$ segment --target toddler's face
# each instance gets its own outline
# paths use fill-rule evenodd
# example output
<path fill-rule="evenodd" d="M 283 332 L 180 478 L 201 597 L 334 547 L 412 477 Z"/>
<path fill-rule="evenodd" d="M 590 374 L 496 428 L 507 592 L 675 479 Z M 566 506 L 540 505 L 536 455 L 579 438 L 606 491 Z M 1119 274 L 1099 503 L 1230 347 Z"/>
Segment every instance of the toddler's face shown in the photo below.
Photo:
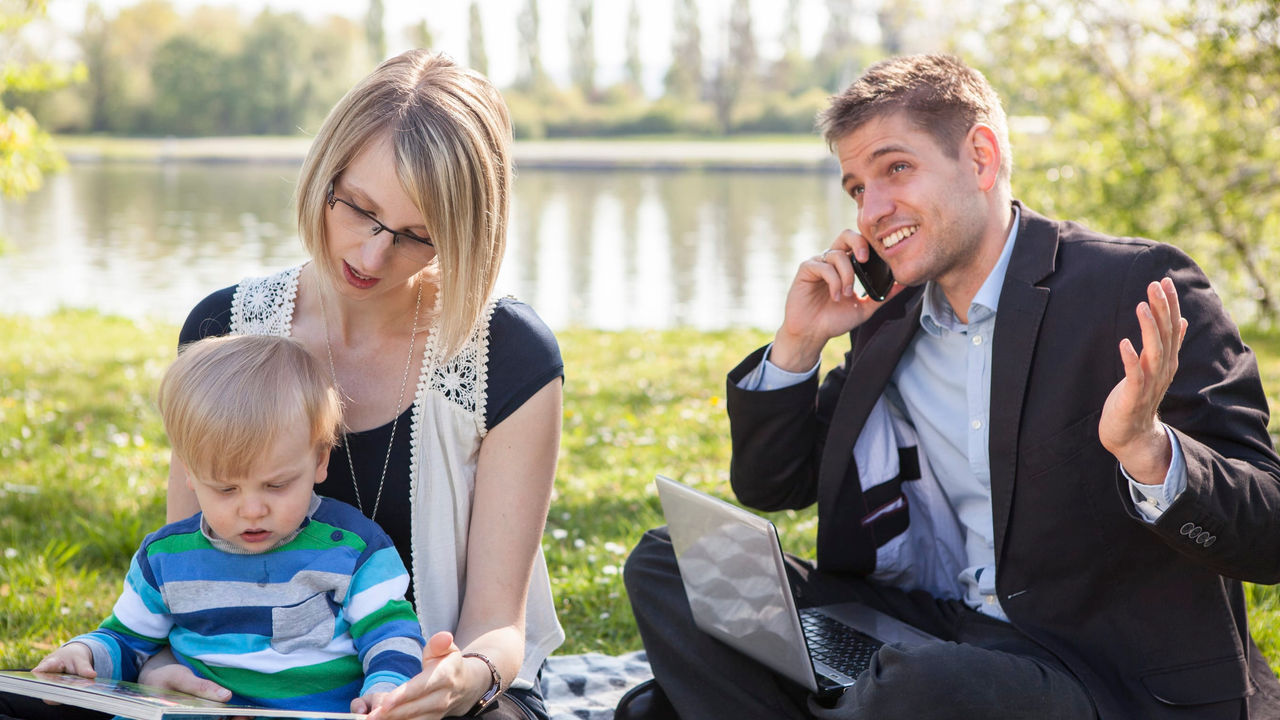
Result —
<path fill-rule="evenodd" d="M 316 452 L 311 440 L 309 429 L 301 425 L 294 428 L 286 428 L 244 477 L 215 480 L 194 478 L 188 472 L 188 481 L 195 493 L 205 519 L 216 536 L 252 553 L 265 552 L 299 527 L 307 515 L 314 485 L 324 480 L 327 470 L 328 452 Z"/>

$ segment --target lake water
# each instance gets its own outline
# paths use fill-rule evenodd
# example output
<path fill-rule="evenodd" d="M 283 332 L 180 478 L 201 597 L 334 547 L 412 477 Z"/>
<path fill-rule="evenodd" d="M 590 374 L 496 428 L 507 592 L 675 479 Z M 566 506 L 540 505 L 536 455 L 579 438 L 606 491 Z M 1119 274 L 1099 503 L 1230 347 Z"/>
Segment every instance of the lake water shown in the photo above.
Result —
<path fill-rule="evenodd" d="M 526 300 L 555 328 L 775 327 L 780 320 L 784 294 L 800 260 L 825 248 L 838 230 L 853 223 L 853 209 L 831 173 L 803 172 L 587 171 L 525 170 L 518 176 L 508 247 L 498 289 Z M 90 163 L 73 165 L 23 201 L 0 200 L 0 312 L 45 313 L 62 306 L 89 307 L 130 317 L 179 322 L 200 298 L 245 276 L 267 274 L 305 259 L 295 228 L 290 200 L 298 168 L 292 164 Z"/>

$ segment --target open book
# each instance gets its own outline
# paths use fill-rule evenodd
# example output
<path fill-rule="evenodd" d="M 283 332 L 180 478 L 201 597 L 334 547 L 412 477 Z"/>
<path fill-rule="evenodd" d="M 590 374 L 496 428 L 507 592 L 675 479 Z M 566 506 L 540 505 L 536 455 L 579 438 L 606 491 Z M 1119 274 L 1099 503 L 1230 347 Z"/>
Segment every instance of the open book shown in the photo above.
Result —
<path fill-rule="evenodd" d="M 243 716 L 265 718 L 329 718 L 335 720 L 357 720 L 367 717 L 363 714 L 273 709 L 218 703 L 193 696 L 129 682 L 104 679 L 89 679 L 72 675 L 23 672 L 19 671 L 0 671 L 0 691 L 58 702 L 140 720 L 164 720 L 168 718 L 206 718 L 210 720 L 230 716 Z"/>

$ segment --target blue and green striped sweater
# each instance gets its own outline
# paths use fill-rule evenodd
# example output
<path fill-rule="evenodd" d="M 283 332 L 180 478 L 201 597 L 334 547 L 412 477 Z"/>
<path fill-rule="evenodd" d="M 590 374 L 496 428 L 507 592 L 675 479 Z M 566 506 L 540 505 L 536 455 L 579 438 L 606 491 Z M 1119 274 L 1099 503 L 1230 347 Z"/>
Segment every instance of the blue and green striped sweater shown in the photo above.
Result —
<path fill-rule="evenodd" d="M 404 598 L 409 578 L 393 544 L 383 530 L 349 504 L 313 497 L 309 518 L 290 541 L 261 555 L 226 552 L 227 544 L 204 534 L 200 513 L 148 535 L 134 558 L 112 615 L 95 631 L 73 639 L 92 648 L 98 676 L 135 681 L 141 664 L 168 644 L 181 664 L 233 691 L 232 702 L 287 709 L 346 712 L 351 700 L 368 692 L 392 690 L 420 671 L 424 642 L 414 610 Z"/>

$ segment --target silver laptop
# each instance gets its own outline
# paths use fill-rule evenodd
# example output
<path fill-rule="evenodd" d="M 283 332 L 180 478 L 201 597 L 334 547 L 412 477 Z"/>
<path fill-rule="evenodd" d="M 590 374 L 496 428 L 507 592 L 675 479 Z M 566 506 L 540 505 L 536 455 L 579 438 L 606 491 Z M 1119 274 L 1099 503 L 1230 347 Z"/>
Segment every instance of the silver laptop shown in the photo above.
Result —
<path fill-rule="evenodd" d="M 776 528 L 769 520 L 659 474 L 656 483 L 683 582 L 695 622 L 700 629 L 823 698 L 838 696 L 851 686 L 879 647 L 890 642 L 914 646 L 941 640 L 868 606 L 851 602 L 797 610 L 786 572 Z"/>

